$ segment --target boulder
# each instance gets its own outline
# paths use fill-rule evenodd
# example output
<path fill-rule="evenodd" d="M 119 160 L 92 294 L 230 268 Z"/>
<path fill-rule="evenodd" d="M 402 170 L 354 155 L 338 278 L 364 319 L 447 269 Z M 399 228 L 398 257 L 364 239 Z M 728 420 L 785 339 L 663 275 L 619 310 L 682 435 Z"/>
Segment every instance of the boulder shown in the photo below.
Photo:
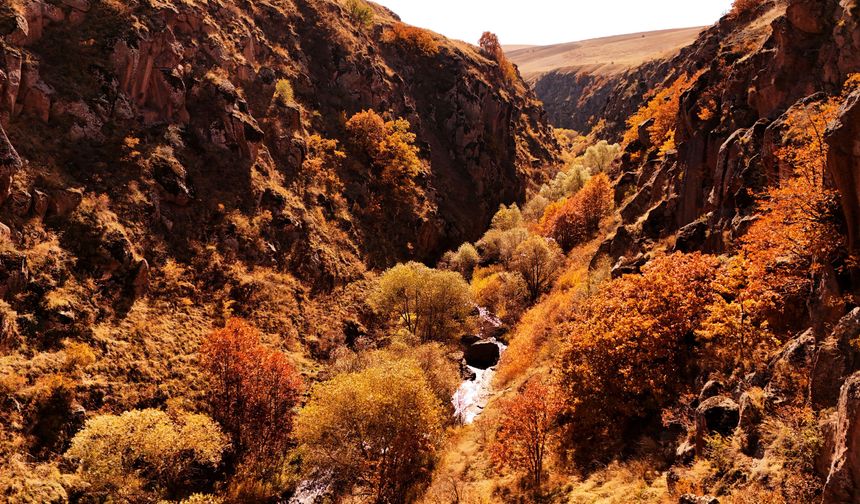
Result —
<path fill-rule="evenodd" d="M 717 433 L 724 436 L 730 435 L 738 425 L 739 421 L 739 407 L 737 403 L 730 398 L 723 396 L 714 396 L 703 401 L 696 409 L 696 448 L 697 454 L 701 455 L 704 450 L 705 438 L 712 433 Z"/>
<path fill-rule="evenodd" d="M 650 118 L 638 125 L 637 131 L 638 135 L 638 139 L 641 145 L 647 150 L 652 147 L 652 143 L 651 138 L 650 129 L 655 123 L 655 118 Z"/>
<path fill-rule="evenodd" d="M 724 389 L 723 383 L 717 380 L 709 380 L 703 387 L 699 395 L 699 399 L 700 403 L 710 398 L 718 395 L 722 393 Z"/>
<path fill-rule="evenodd" d="M 500 350 L 498 345 L 491 341 L 483 340 L 472 344 L 466 348 L 465 355 L 465 360 L 469 366 L 480 369 L 487 369 L 494 366 L 498 363 L 500 356 Z"/>
<path fill-rule="evenodd" d="M 83 192 L 81 189 L 70 188 L 56 191 L 51 194 L 49 205 L 49 211 L 51 215 L 59 217 L 67 217 L 76 210 L 83 200 Z"/>
<path fill-rule="evenodd" d="M 28 215 L 32 204 L 32 195 L 28 192 L 24 190 L 17 190 L 12 193 L 9 201 L 12 212 L 19 217 L 24 217 Z"/>
<path fill-rule="evenodd" d="M 708 223 L 704 220 L 700 220 L 689 224 L 681 228 L 676 235 L 676 241 L 673 250 L 686 253 L 701 250 L 704 246 L 708 237 Z"/>
<path fill-rule="evenodd" d="M 740 399 L 738 428 L 739 427 L 741 431 L 741 449 L 743 453 L 749 456 L 753 456 L 760 448 L 759 444 L 760 438 L 759 426 L 763 419 L 764 410 L 760 398 L 756 397 L 748 392 L 744 392 Z"/>
<path fill-rule="evenodd" d="M 860 502 L 860 373 L 855 373 L 847 379 L 841 389 L 837 408 L 834 438 L 835 442 L 830 471 L 825 484 L 822 502 Z"/>

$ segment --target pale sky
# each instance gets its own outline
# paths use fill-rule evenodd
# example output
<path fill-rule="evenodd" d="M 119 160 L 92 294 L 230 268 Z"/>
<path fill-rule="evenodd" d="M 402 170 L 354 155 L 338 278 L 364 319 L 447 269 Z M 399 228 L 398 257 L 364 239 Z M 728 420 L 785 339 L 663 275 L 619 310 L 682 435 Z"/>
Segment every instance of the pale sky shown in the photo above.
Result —
<path fill-rule="evenodd" d="M 455 0 L 374 0 L 398 14 L 406 23 L 430 29 L 448 37 L 476 44 L 483 31 L 495 31 L 503 45 L 524 44 L 544 45 L 582 40 L 606 36 L 664 29 L 712 25 L 729 9 L 733 0 Z"/>

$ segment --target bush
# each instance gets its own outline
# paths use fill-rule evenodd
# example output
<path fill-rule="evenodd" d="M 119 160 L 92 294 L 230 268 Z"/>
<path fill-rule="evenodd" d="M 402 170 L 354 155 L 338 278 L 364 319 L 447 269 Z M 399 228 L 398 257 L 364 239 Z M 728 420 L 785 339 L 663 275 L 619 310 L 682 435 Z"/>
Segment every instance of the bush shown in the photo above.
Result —
<path fill-rule="evenodd" d="M 560 171 L 549 184 L 545 184 L 540 188 L 539 196 L 544 198 L 550 202 L 555 202 L 573 195 L 583 188 L 590 178 L 590 171 L 581 165 L 575 165 L 565 171 Z"/>
<path fill-rule="evenodd" d="M 230 319 L 224 328 L 214 331 L 203 344 L 200 350 L 201 365 L 209 377 L 209 400 L 213 416 L 231 437 L 236 452 L 247 462 L 265 474 L 279 468 L 279 463 L 290 445 L 293 416 L 302 388 L 302 381 L 294 366 L 283 353 L 266 347 L 261 344 L 259 332 L 242 319 Z"/>
<path fill-rule="evenodd" d="M 416 209 L 418 197 L 422 194 L 416 183 L 416 179 L 423 169 L 418 155 L 419 150 L 415 145 L 416 135 L 410 132 L 410 123 L 404 119 L 386 121 L 373 110 L 365 110 L 354 115 L 347 121 L 346 126 L 353 144 L 362 151 L 378 174 L 373 181 L 378 181 L 379 197 L 389 203 L 398 210 L 404 207 Z"/>
<path fill-rule="evenodd" d="M 757 8 L 764 3 L 764 0 L 734 0 L 730 14 L 731 17 L 739 17 Z"/>
<path fill-rule="evenodd" d="M 77 463 L 79 473 L 91 485 L 89 492 L 101 498 L 136 501 L 144 501 L 150 487 L 159 495 L 186 491 L 200 485 L 206 477 L 199 469 L 215 470 L 220 463 L 222 454 L 229 442 L 215 423 L 205 415 L 183 414 L 173 419 L 162 411 L 146 409 L 129 411 L 119 415 L 101 415 L 88 420 L 84 428 L 73 438 L 65 457 Z"/>
<path fill-rule="evenodd" d="M 477 250 L 472 244 L 464 243 L 454 252 L 449 255 L 446 254 L 446 263 L 449 268 L 460 273 L 467 280 L 471 279 L 474 268 L 480 263 L 481 257 Z"/>
<path fill-rule="evenodd" d="M 404 50 L 425 57 L 434 57 L 438 55 L 440 51 L 440 45 L 433 33 L 427 30 L 407 25 L 407 24 L 396 22 L 383 33 L 382 42 L 395 45 Z"/>
<path fill-rule="evenodd" d="M 670 85 L 657 91 L 655 95 L 632 116 L 627 120 L 628 128 L 624 137 L 624 144 L 635 142 L 639 137 L 639 126 L 647 120 L 655 120 L 648 130 L 651 145 L 665 152 L 674 147 L 675 125 L 679 111 L 681 95 L 698 79 L 700 73 L 691 77 L 684 75 L 678 78 Z"/>
<path fill-rule="evenodd" d="M 601 220 L 611 212 L 613 195 L 608 177 L 601 173 L 590 180 L 583 190 L 566 200 L 562 203 L 548 206 L 539 225 L 541 233 L 554 239 L 564 250 L 568 251 L 576 246 L 593 238 L 599 229 Z"/>
<path fill-rule="evenodd" d="M 458 273 L 431 269 L 419 263 L 412 262 L 404 264 L 400 264 L 386 271 L 378 280 L 368 300 L 369 304 L 376 312 L 393 318 L 410 332 L 424 340 L 448 340 L 459 337 L 468 325 L 472 302 L 468 285 Z"/>
<path fill-rule="evenodd" d="M 286 79 L 279 79 L 276 84 L 273 98 L 279 103 L 283 105 L 288 105 L 294 103 L 294 92 L 290 81 Z"/>
<path fill-rule="evenodd" d="M 509 207 L 503 204 L 499 208 L 499 209 L 493 217 L 491 221 L 491 229 L 502 231 L 509 231 L 513 229 L 524 227 L 524 222 L 522 214 L 519 208 L 516 204 L 513 204 Z"/>
<path fill-rule="evenodd" d="M 347 0 L 346 5 L 346 9 L 349 17 L 358 27 L 366 29 L 373 25 L 374 13 L 372 8 L 367 3 L 362 0 Z"/>
<path fill-rule="evenodd" d="M 530 302 L 534 302 L 545 292 L 549 289 L 563 261 L 563 255 L 561 250 L 555 242 L 549 241 L 539 236 L 532 236 L 521 243 L 513 253 L 513 268 L 522 276 L 528 290 Z"/>
<path fill-rule="evenodd" d="M 495 272 L 477 271 L 473 279 L 472 290 L 475 301 L 478 305 L 490 308 L 499 318 L 508 321 L 514 321 L 521 315 L 525 308 L 529 297 L 528 289 L 524 279 L 520 273 L 516 272 L 501 271 Z"/>
<path fill-rule="evenodd" d="M 594 145 L 588 147 L 579 162 L 593 174 L 600 173 L 605 173 L 611 166 L 614 161 L 622 154 L 623 150 L 619 144 L 610 144 L 604 140 Z"/>
<path fill-rule="evenodd" d="M 297 434 L 306 463 L 312 471 L 332 474 L 336 482 L 370 495 L 372 502 L 403 502 L 412 487 L 427 478 L 441 434 L 441 409 L 438 401 L 431 391 L 422 370 L 405 362 L 377 365 L 356 373 L 345 373 L 315 387 L 309 403 L 300 411 L 297 421 Z"/>

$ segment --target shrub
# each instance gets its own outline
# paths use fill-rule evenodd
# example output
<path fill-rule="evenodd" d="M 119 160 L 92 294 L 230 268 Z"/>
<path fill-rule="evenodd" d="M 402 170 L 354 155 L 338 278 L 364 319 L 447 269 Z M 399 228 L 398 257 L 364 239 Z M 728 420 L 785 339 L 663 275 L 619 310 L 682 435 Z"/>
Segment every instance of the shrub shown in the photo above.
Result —
<path fill-rule="evenodd" d="M 441 411 L 438 401 L 431 392 L 424 375 L 415 365 L 399 362 L 378 365 L 355 373 L 345 373 L 315 387 L 309 403 L 300 411 L 297 421 L 297 434 L 305 460 L 310 469 L 330 474 L 341 484 L 360 490 L 376 502 L 402 502 L 415 484 L 427 478 L 441 433 Z"/>
<path fill-rule="evenodd" d="M 529 293 L 530 302 L 536 301 L 540 296 L 549 289 L 556 273 L 562 265 L 563 257 L 562 251 L 556 243 L 539 236 L 532 236 L 521 243 L 513 253 L 513 268 L 521 275 L 525 282 Z"/>
<path fill-rule="evenodd" d="M 528 289 L 522 275 L 516 272 L 499 271 L 497 272 L 476 272 L 473 279 L 472 290 L 475 300 L 478 305 L 490 308 L 500 319 L 511 321 L 516 320 L 522 313 L 529 298 Z"/>
<path fill-rule="evenodd" d="M 586 460 L 600 446 L 607 450 L 633 419 L 647 419 L 676 398 L 684 389 L 692 372 L 689 362 L 696 342 L 690 337 L 706 314 L 706 303 L 701 302 L 709 296 L 719 263 L 715 258 L 698 254 L 675 254 L 654 260 L 644 268 L 642 275 L 627 275 L 606 284 L 593 296 L 571 311 L 569 322 L 562 324 L 560 330 L 567 340 L 561 358 L 562 386 L 568 401 L 573 444 L 584 449 L 576 455 Z"/>
<path fill-rule="evenodd" d="M 378 280 L 368 300 L 371 307 L 378 313 L 393 317 L 410 332 L 424 340 L 445 340 L 458 337 L 467 325 L 472 302 L 468 285 L 458 273 L 431 269 L 419 263 L 412 262 L 404 264 L 400 264 L 386 271 Z"/>
<path fill-rule="evenodd" d="M 770 306 L 761 307 L 772 312 L 771 321 L 775 323 L 793 313 L 801 313 L 821 276 L 822 269 L 833 261 L 835 253 L 844 245 L 844 238 L 838 227 L 839 215 L 838 194 L 825 183 L 828 146 L 820 135 L 837 114 L 837 99 L 800 106 L 788 111 L 786 122 L 785 144 L 775 152 L 782 165 L 793 167 L 794 173 L 776 187 L 769 189 L 758 201 L 761 218 L 754 222 L 742 240 L 742 254 L 747 260 L 748 295 L 759 300 L 770 301 Z"/>
<path fill-rule="evenodd" d="M 157 494 L 185 491 L 200 484 L 201 468 L 215 469 L 220 463 L 222 454 L 228 442 L 215 423 L 205 415 L 183 414 L 173 419 L 162 411 L 146 409 L 129 411 L 119 415 L 101 415 L 88 420 L 84 428 L 73 438 L 65 457 L 77 463 L 79 473 L 91 485 L 90 492 L 103 498 L 136 501 L 145 500 L 146 490 L 154 485 Z"/>
<path fill-rule="evenodd" d="M 373 9 L 363 0 L 347 0 L 345 5 L 349 18 L 360 28 L 368 28 L 373 25 L 374 15 Z"/>
<path fill-rule="evenodd" d="M 542 481 L 544 462 L 547 453 L 551 448 L 552 439 L 555 432 L 557 417 L 562 410 L 563 402 L 557 389 L 536 377 L 529 380 L 516 396 L 503 401 L 501 405 L 501 415 L 495 441 L 491 447 L 491 458 L 498 464 L 525 471 L 531 484 L 536 491 L 540 490 Z"/>
<path fill-rule="evenodd" d="M 396 45 L 402 49 L 414 54 L 417 54 L 424 57 L 434 57 L 440 53 L 440 45 L 433 33 L 427 30 L 415 27 L 400 22 L 396 22 L 383 32 L 382 40 L 384 43 Z"/>
<path fill-rule="evenodd" d="M 84 343 L 66 340 L 64 344 L 65 362 L 65 366 L 68 371 L 74 371 L 86 368 L 96 362 L 96 354 L 90 346 Z"/>
<path fill-rule="evenodd" d="M 576 194 L 579 190 L 583 188 L 590 178 L 589 170 L 581 165 L 575 165 L 567 170 L 559 172 L 550 183 L 542 185 L 540 190 L 539 195 L 550 202 L 554 202 Z"/>
<path fill-rule="evenodd" d="M 273 98 L 279 103 L 283 105 L 288 105 L 294 103 L 294 92 L 290 81 L 286 79 L 279 79 L 276 84 Z"/>
<path fill-rule="evenodd" d="M 458 248 L 456 252 L 451 253 L 451 255 L 445 258 L 449 268 L 460 273 L 467 280 L 471 279 L 474 268 L 480 263 L 481 257 L 477 250 L 472 244 L 464 243 Z"/>
<path fill-rule="evenodd" d="M 295 407 L 302 389 L 302 381 L 294 366 L 283 353 L 266 347 L 261 344 L 259 332 L 245 321 L 238 319 L 229 319 L 224 328 L 214 331 L 203 344 L 200 350 L 200 361 L 210 380 L 209 401 L 213 416 L 231 437 L 235 450 L 246 461 L 264 474 L 279 467 L 279 463 L 289 445 Z"/>
<path fill-rule="evenodd" d="M 590 180 L 583 190 L 559 204 L 548 206 L 539 225 L 541 233 L 554 239 L 564 250 L 568 250 L 594 237 L 599 229 L 600 223 L 603 218 L 609 215 L 612 207 L 612 191 L 608 177 L 601 173 Z"/>
<path fill-rule="evenodd" d="M 729 14 L 732 17 L 739 17 L 747 13 L 752 11 L 757 8 L 764 3 L 764 0 L 734 0 L 732 6 L 731 10 Z"/>

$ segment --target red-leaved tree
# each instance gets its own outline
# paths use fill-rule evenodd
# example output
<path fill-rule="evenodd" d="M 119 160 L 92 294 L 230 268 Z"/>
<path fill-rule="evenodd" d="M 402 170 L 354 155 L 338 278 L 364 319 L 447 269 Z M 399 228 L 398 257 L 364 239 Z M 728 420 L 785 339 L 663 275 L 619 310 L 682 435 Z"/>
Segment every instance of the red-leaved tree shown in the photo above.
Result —
<path fill-rule="evenodd" d="M 302 389 L 301 377 L 286 355 L 281 352 L 262 345 L 259 332 L 245 321 L 240 319 L 230 319 L 224 328 L 215 330 L 203 344 L 200 351 L 201 365 L 208 375 L 210 383 L 208 394 L 213 416 L 231 436 L 235 450 L 240 457 L 262 470 L 276 467 L 281 454 L 285 453 L 290 441 L 295 407 Z"/>

